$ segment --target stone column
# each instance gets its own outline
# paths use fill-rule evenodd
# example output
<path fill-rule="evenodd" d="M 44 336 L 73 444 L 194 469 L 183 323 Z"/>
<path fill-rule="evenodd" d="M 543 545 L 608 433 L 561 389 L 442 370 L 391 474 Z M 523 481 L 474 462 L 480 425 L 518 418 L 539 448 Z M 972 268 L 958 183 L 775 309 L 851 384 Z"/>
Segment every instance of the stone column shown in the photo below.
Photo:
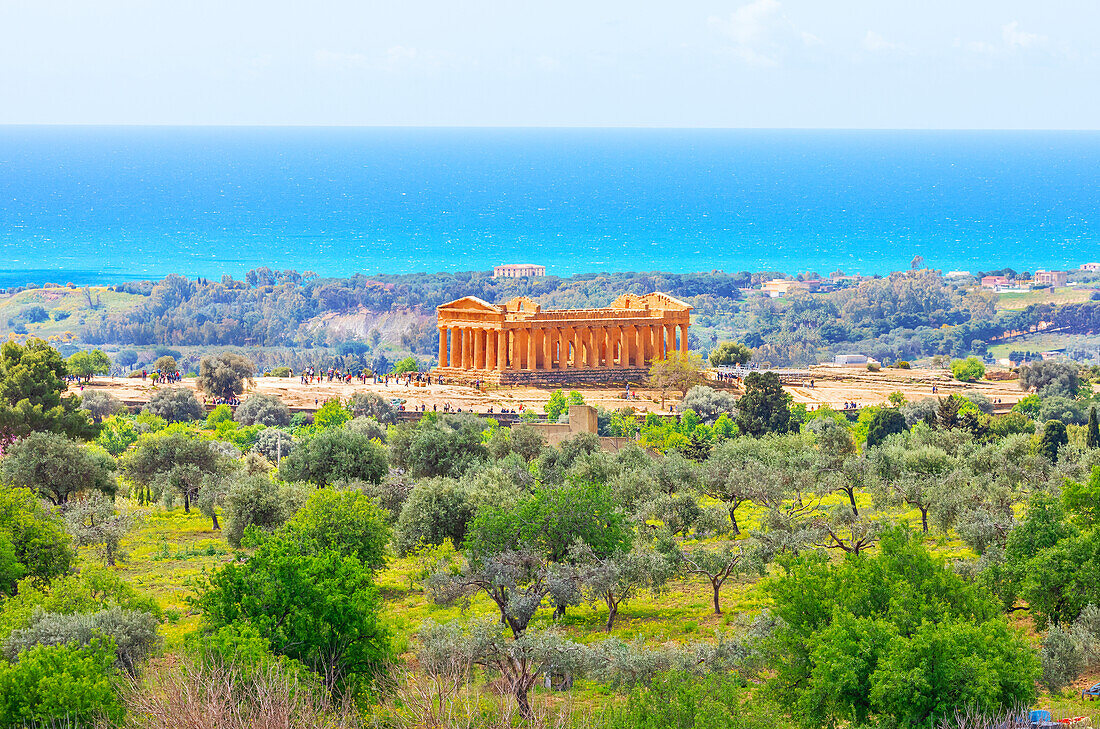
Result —
<path fill-rule="evenodd" d="M 473 364 L 475 369 L 480 370 L 485 369 L 486 353 L 486 331 L 479 327 L 474 329 L 474 341 Z"/>
<path fill-rule="evenodd" d="M 676 324 L 667 324 L 665 328 L 667 340 L 666 345 L 666 356 L 677 351 L 676 334 Z"/>
<path fill-rule="evenodd" d="M 543 369 L 548 370 L 553 370 L 553 346 L 557 329 L 552 326 L 542 330 Z"/>
<path fill-rule="evenodd" d="M 573 348 L 573 361 L 572 368 L 576 369 L 583 367 L 583 363 L 581 359 L 581 328 L 575 326 L 570 328 L 570 342 Z"/>
<path fill-rule="evenodd" d="M 621 366 L 626 367 L 631 366 L 631 359 L 633 339 L 633 327 L 630 325 L 625 325 L 620 328 L 621 352 Z"/>
<path fill-rule="evenodd" d="M 447 366 L 447 358 L 448 354 L 447 349 L 447 330 L 443 327 L 438 327 L 439 339 L 438 356 L 439 366 L 443 367 Z"/>
<path fill-rule="evenodd" d="M 497 369 L 496 363 L 497 357 L 497 330 L 486 330 L 486 354 L 485 369 L 490 370 Z"/>
<path fill-rule="evenodd" d="M 527 328 L 527 357 L 525 370 L 537 370 L 537 339 L 536 334 L 537 330 L 533 327 Z"/>
<path fill-rule="evenodd" d="M 495 368 L 502 371 L 508 368 L 508 331 L 502 327 L 497 333 L 497 342 Z"/>
<path fill-rule="evenodd" d="M 603 336 L 602 328 L 598 327 L 592 327 L 589 331 L 591 344 L 589 364 L 593 367 L 599 367 L 601 362 L 601 347 Z"/>
<path fill-rule="evenodd" d="M 688 333 L 688 323 L 680 324 L 681 331 L 680 352 L 683 354 L 687 354 L 689 350 Z"/>
<path fill-rule="evenodd" d="M 463 360 L 462 343 L 462 332 L 460 328 L 456 327 L 450 327 L 451 340 L 450 367 L 461 368 Z"/>
<path fill-rule="evenodd" d="M 462 348 L 463 352 L 462 365 L 463 369 L 471 369 L 473 362 L 473 342 L 472 329 L 468 327 L 462 327 Z"/>

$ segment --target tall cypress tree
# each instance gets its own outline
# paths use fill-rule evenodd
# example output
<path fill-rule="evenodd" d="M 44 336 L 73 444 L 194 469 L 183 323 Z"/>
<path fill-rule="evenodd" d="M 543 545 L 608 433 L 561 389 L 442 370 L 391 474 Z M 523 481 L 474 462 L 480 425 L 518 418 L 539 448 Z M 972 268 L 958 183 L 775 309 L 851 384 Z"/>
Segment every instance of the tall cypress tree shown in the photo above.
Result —
<path fill-rule="evenodd" d="M 1088 448 L 1093 449 L 1100 447 L 1100 425 L 1098 425 L 1097 410 L 1095 406 L 1091 406 L 1090 411 L 1087 429 L 1087 436 L 1086 443 Z"/>

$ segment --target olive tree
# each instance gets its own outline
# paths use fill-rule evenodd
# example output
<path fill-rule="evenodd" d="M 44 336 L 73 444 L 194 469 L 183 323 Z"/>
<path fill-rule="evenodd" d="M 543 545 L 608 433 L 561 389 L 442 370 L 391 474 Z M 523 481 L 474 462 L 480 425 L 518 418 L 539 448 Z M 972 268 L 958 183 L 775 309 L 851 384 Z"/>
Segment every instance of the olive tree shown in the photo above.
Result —
<path fill-rule="evenodd" d="M 577 575 L 583 597 L 591 604 L 602 603 L 609 609 L 605 632 L 610 633 L 613 628 L 620 606 L 643 590 L 658 592 L 675 572 L 672 562 L 667 556 L 651 548 L 622 549 L 603 556 L 599 555 L 585 542 L 578 540 L 570 550 L 570 561 L 577 565 Z"/>
<path fill-rule="evenodd" d="M 121 401 L 108 392 L 101 390 L 88 390 L 81 396 L 81 407 L 89 412 L 95 422 L 100 423 L 103 419 L 121 411 L 125 407 Z"/>
<path fill-rule="evenodd" d="M 252 452 L 263 455 L 271 464 L 280 465 L 282 459 L 288 456 L 293 451 L 295 444 L 293 437 L 285 431 L 275 428 L 266 428 L 258 433 Z"/>
<path fill-rule="evenodd" d="M 681 550 L 677 556 L 682 571 L 688 574 L 704 575 L 709 581 L 712 589 L 712 602 L 714 614 L 721 614 L 720 601 L 720 592 L 722 587 L 729 578 L 739 573 L 743 568 L 745 553 L 743 546 L 727 542 L 716 548 L 699 546 L 691 549 Z"/>
<path fill-rule="evenodd" d="M 120 460 L 123 472 L 129 480 L 153 493 L 164 496 L 177 495 L 183 498 L 185 512 L 189 514 L 192 501 L 198 497 L 206 479 L 220 479 L 232 464 L 215 449 L 211 441 L 203 440 L 185 433 L 166 433 L 143 436 Z M 212 515 L 214 528 L 218 528 L 216 513 Z"/>
<path fill-rule="evenodd" d="M 72 496 L 81 493 L 96 491 L 113 496 L 117 489 L 114 459 L 99 446 L 83 446 L 63 435 L 52 433 L 32 433 L 10 445 L 0 465 L 0 472 L 6 485 L 32 489 L 42 497 L 59 506 L 67 503 Z"/>
<path fill-rule="evenodd" d="M 179 366 L 175 357 L 168 355 L 163 355 L 156 360 L 153 364 L 153 370 L 162 373 L 172 374 L 179 371 Z"/>
<path fill-rule="evenodd" d="M 414 485 L 401 510 L 395 529 L 395 546 L 399 554 L 403 556 L 423 545 L 438 545 L 448 538 L 456 545 L 461 544 L 465 538 L 468 526 L 474 516 L 475 508 L 468 494 L 457 480 L 439 477 L 421 480 Z"/>
<path fill-rule="evenodd" d="M 681 413 L 689 409 L 695 412 L 704 423 L 712 424 L 723 414 L 731 415 L 737 412 L 737 399 L 732 394 L 703 385 L 696 385 L 689 390 L 677 408 Z"/>
<path fill-rule="evenodd" d="M 205 416 L 205 411 L 202 405 L 191 390 L 183 387 L 171 387 L 157 391 L 143 409 L 143 412 L 160 417 L 170 423 L 202 420 Z"/>
<path fill-rule="evenodd" d="M 258 424 L 268 426 L 287 427 L 290 422 L 290 415 L 289 408 L 278 397 L 262 394 L 252 394 L 237 407 L 233 417 L 235 421 L 244 426 Z"/>
<path fill-rule="evenodd" d="M 308 481 L 318 486 L 324 486 L 340 482 L 357 480 L 377 484 L 388 471 L 388 462 L 385 448 L 372 440 L 368 435 L 341 427 L 326 429 L 298 444 L 289 456 L 284 456 L 279 470 L 280 478 L 289 481 Z"/>
<path fill-rule="evenodd" d="M 368 392 L 357 392 L 349 399 L 348 406 L 354 417 L 371 417 L 383 424 L 392 424 L 396 422 L 396 412 L 389 400 L 376 393 Z"/>
<path fill-rule="evenodd" d="M 241 546 L 245 531 L 249 526 L 264 531 L 271 531 L 283 525 L 308 499 L 307 484 L 277 484 L 266 474 L 252 473 L 235 478 L 230 482 L 225 498 L 226 524 L 224 532 L 228 543 L 236 547 Z"/>
<path fill-rule="evenodd" d="M 113 607 L 89 613 L 36 612 L 29 627 L 14 630 L 3 644 L 4 652 L 9 660 L 15 661 L 22 652 L 36 645 L 50 646 L 70 644 L 86 646 L 98 638 L 109 638 L 114 646 L 117 667 L 132 675 L 136 673 L 139 665 L 161 645 L 161 639 L 157 631 L 157 618 L 149 612 Z"/>
<path fill-rule="evenodd" d="M 887 500 L 904 502 L 920 511 L 922 532 L 927 533 L 929 526 L 928 517 L 930 509 L 951 495 L 945 484 L 946 477 L 955 469 L 956 461 L 945 449 L 922 441 L 908 432 L 890 437 L 885 444 L 873 450 L 871 455 L 872 471 L 877 494 Z"/>
<path fill-rule="evenodd" d="M 1019 385 L 1022 390 L 1028 390 L 1033 389 L 1041 395 L 1046 396 L 1054 395 L 1071 398 L 1076 397 L 1080 389 L 1080 379 L 1078 368 L 1075 364 L 1041 360 L 1022 366 L 1019 371 Z"/>
<path fill-rule="evenodd" d="M 125 558 L 126 554 L 121 547 L 122 540 L 132 528 L 135 519 L 130 515 L 116 512 L 113 500 L 107 498 L 97 491 L 69 502 L 65 511 L 65 520 L 77 546 L 92 546 L 108 566 L 114 566 L 118 558 Z"/>
<path fill-rule="evenodd" d="M 208 355 L 201 358 L 197 384 L 198 388 L 211 395 L 226 398 L 234 397 L 244 392 L 246 384 L 250 385 L 254 384 L 255 366 L 253 362 L 244 356 L 230 352 L 223 352 L 217 355 Z"/>

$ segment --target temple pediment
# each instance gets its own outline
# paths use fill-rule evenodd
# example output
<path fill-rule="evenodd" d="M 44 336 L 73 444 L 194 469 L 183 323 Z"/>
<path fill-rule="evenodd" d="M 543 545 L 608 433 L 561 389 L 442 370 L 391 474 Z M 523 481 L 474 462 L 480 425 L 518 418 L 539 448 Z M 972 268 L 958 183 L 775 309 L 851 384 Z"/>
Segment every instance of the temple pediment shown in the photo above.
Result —
<path fill-rule="evenodd" d="M 501 313 L 501 308 L 474 296 L 467 296 L 451 302 L 437 306 L 437 312 L 450 311 L 478 311 L 497 314 Z"/>

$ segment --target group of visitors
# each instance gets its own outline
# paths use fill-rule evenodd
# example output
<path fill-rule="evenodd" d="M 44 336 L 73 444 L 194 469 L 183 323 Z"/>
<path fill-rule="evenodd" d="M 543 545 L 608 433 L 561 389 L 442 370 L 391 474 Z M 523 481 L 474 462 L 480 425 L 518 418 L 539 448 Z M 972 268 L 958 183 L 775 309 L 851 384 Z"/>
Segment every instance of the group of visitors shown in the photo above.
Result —
<path fill-rule="evenodd" d="M 411 372 L 400 374 L 388 374 L 380 375 L 376 373 L 368 374 L 367 370 L 362 369 L 357 372 L 344 372 L 337 368 L 331 368 L 319 371 L 311 366 L 299 374 L 299 382 L 303 385 L 309 385 L 335 382 L 349 384 L 355 379 L 361 384 L 382 384 L 388 387 L 391 383 L 408 387 L 416 383 L 432 384 L 432 378 L 429 373 Z M 294 377 L 292 368 L 289 376 Z M 441 380 L 437 380 L 437 384 L 441 384 Z"/>
<path fill-rule="evenodd" d="M 356 372 L 344 372 L 337 368 L 330 368 L 326 370 L 309 367 L 299 375 L 300 384 L 306 385 L 319 384 L 326 382 L 342 382 L 349 385 L 353 380 L 358 380 L 360 384 L 366 384 L 370 376 L 364 368 Z M 289 370 L 289 375 L 293 378 L 293 369 Z"/>
<path fill-rule="evenodd" d="M 161 383 L 169 384 L 178 382 L 182 380 L 182 374 L 178 372 L 167 372 L 155 371 L 150 375 L 154 385 Z M 145 372 L 143 369 L 143 380 L 145 376 Z"/>
<path fill-rule="evenodd" d="M 860 409 L 860 405 L 856 402 L 847 402 L 847 401 L 843 403 L 843 410 L 856 410 Z"/>
<path fill-rule="evenodd" d="M 236 406 L 240 405 L 241 401 L 238 397 L 222 397 L 217 396 L 209 398 L 203 397 L 203 406 L 212 405 L 221 405 L 223 404 L 231 406 Z"/>

